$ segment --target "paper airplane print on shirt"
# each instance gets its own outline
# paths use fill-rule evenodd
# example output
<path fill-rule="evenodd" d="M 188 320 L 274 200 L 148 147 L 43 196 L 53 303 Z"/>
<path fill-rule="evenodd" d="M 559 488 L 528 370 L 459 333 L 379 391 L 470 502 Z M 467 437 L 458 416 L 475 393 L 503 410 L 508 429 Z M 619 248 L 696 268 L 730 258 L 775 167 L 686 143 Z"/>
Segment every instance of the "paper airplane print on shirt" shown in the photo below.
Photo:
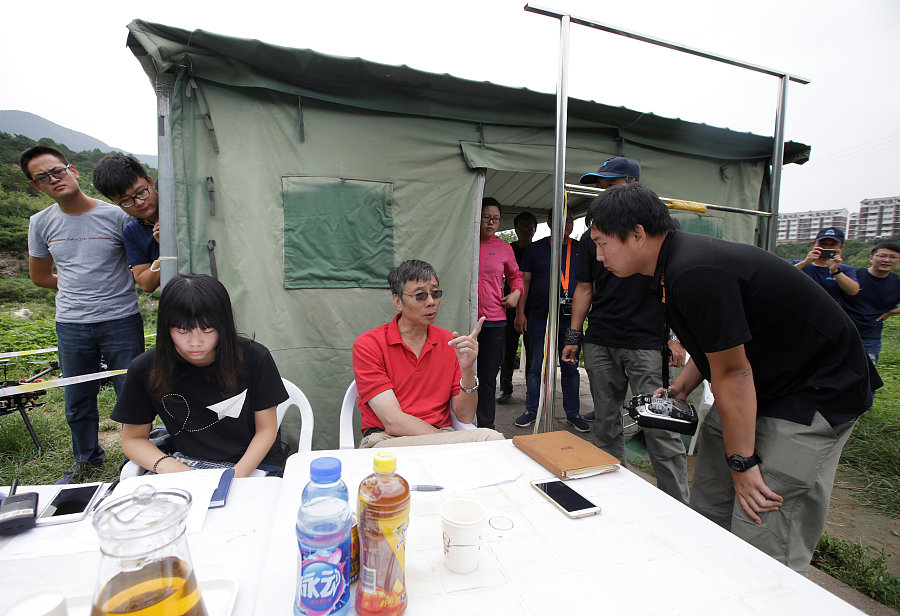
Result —
<path fill-rule="evenodd" d="M 169 416 L 181 423 L 181 427 L 175 434 L 183 432 L 197 432 L 207 429 L 227 417 L 237 419 L 240 415 L 246 399 L 247 389 L 232 397 L 207 407 L 217 415 L 217 419 L 203 425 L 198 425 L 196 420 L 191 420 L 192 411 L 186 399 L 181 394 L 168 394 L 162 398 L 162 406 Z"/>

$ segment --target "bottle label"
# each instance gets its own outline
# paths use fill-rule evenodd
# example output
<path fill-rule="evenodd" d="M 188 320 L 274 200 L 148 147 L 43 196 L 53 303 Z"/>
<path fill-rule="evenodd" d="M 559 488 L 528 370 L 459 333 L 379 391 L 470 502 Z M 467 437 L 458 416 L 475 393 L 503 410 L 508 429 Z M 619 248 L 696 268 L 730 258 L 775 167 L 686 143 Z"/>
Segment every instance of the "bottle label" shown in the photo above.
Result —
<path fill-rule="evenodd" d="M 324 616 L 342 609 L 349 602 L 349 587 L 351 542 L 349 537 L 332 550 L 312 549 L 300 546 L 300 564 L 298 574 L 297 608 L 304 614 L 311 616 Z"/>

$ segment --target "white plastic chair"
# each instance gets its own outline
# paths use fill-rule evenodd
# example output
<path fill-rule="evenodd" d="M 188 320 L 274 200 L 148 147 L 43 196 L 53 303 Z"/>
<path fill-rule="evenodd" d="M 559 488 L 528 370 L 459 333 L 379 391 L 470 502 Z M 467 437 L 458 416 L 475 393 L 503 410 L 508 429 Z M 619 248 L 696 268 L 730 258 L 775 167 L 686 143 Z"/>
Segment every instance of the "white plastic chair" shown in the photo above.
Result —
<path fill-rule="evenodd" d="M 298 451 L 303 452 L 312 450 L 312 440 L 314 424 L 314 417 L 312 408 L 307 398 L 300 388 L 286 379 L 282 378 L 283 383 L 290 397 L 276 407 L 277 421 L 279 428 L 288 408 L 292 405 L 297 407 L 301 416 L 301 430 L 298 445 Z"/>
<path fill-rule="evenodd" d="M 348 388 L 343 399 L 340 416 L 339 435 L 339 449 L 353 449 L 355 445 L 353 433 L 353 417 L 358 404 L 358 391 L 355 379 Z M 450 407 L 451 424 L 454 430 L 472 430 L 476 428 L 474 424 L 460 422 Z"/>
<path fill-rule="evenodd" d="M 358 401 L 358 392 L 356 382 L 354 379 L 346 390 L 342 403 L 339 422 L 339 449 L 355 449 L 353 422 L 353 418 Z"/>
<path fill-rule="evenodd" d="M 694 455 L 694 453 L 703 421 L 708 412 L 715 401 L 710 383 L 704 379 L 702 385 L 703 389 L 700 403 L 697 409 L 699 424 L 697 430 L 691 438 L 688 450 L 687 455 Z"/>
<path fill-rule="evenodd" d="M 310 404 L 304 393 L 294 384 L 286 379 L 281 378 L 289 397 L 276 407 L 276 417 L 279 428 L 289 407 L 293 405 L 297 407 L 301 415 L 301 430 L 298 447 L 298 451 L 311 451 L 314 422 L 313 412 Z M 122 468 L 120 472 L 120 480 L 144 474 L 148 471 L 136 463 L 129 460 Z M 263 471 L 256 469 L 250 473 L 249 477 L 266 476 Z"/>

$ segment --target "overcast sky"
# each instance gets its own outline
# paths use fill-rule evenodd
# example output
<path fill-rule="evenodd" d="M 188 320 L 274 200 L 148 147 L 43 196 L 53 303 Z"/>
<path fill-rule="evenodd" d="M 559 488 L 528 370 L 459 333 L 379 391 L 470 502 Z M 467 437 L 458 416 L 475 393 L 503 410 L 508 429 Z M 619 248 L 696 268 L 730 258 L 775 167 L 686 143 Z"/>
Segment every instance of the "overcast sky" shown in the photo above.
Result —
<path fill-rule="evenodd" d="M 136 18 L 190 30 L 196 29 L 419 69 L 555 93 L 558 58 L 559 21 L 523 11 L 524 0 L 455 0 L 451 2 L 330 0 L 252 1 L 233 11 L 223 2 L 154 0 L 143 4 L 88 0 L 77 4 L 34 5 L 24 2 L 3 3 L 4 33 L 0 40 L 0 109 L 25 110 L 135 153 L 156 153 L 155 92 L 133 55 L 125 47 L 127 23 Z M 900 3 L 896 0 L 758 0 L 752 3 L 723 0 L 541 0 L 533 3 L 807 78 L 810 85 L 791 84 L 787 100 L 786 138 L 813 146 L 810 163 L 785 167 L 781 197 L 781 211 L 848 207 L 852 212 L 863 198 L 900 195 Z M 570 54 L 570 96 L 763 135 L 773 135 L 778 80 L 573 24 Z"/>

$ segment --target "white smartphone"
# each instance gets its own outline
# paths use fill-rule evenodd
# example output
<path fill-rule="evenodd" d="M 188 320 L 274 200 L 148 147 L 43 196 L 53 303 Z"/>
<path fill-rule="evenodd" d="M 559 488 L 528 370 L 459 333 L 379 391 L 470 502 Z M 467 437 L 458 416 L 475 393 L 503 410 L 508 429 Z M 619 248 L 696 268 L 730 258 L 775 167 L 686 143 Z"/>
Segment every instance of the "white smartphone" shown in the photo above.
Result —
<path fill-rule="evenodd" d="M 57 524 L 81 520 L 88 514 L 101 491 L 100 489 L 103 484 L 97 483 L 81 484 L 61 487 L 47 506 L 43 508 L 36 521 L 37 525 Z"/>
<path fill-rule="evenodd" d="M 531 485 L 536 489 L 568 516 L 572 518 L 581 518 L 601 513 L 601 508 L 579 493 L 560 479 L 542 481 L 532 481 Z"/>

